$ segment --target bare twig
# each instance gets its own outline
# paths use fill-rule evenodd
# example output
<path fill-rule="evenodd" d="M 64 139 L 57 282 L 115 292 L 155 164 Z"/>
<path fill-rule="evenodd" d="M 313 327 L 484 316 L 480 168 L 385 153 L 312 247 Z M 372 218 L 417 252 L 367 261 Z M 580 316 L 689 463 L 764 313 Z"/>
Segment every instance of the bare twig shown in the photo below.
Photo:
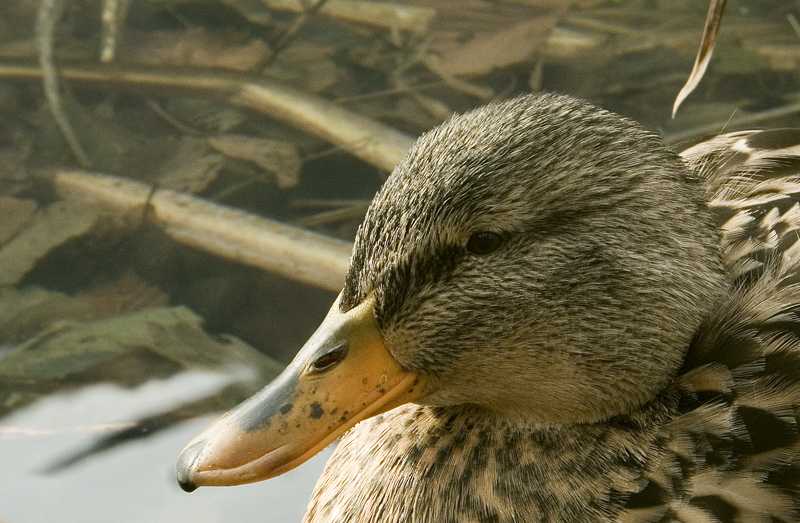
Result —
<path fill-rule="evenodd" d="M 321 98 L 265 79 L 254 81 L 251 76 L 213 71 L 183 71 L 172 68 L 126 68 L 111 65 L 103 67 L 85 66 L 61 66 L 61 77 L 72 82 L 89 84 L 99 89 L 109 89 L 140 93 L 144 91 L 185 95 L 224 96 L 228 103 L 257 111 L 337 145 L 366 162 L 390 172 L 396 166 L 414 142 L 414 138 L 367 117 L 347 110 Z M 42 72 L 35 64 L 25 63 L 0 62 L 0 79 L 37 81 L 41 79 Z"/>
<path fill-rule="evenodd" d="M 312 207 L 325 208 L 329 209 L 334 208 L 346 207 L 359 205 L 368 206 L 371 200 L 357 199 L 331 199 L 309 198 L 298 198 L 291 201 L 292 208 L 308 208 Z"/>
<path fill-rule="evenodd" d="M 665 136 L 665 141 L 670 144 L 674 144 L 687 140 L 705 136 L 716 135 L 726 130 L 731 130 L 742 129 L 764 121 L 800 113 L 800 102 L 796 102 L 789 104 L 773 108 L 758 112 L 748 114 L 727 120 L 708 124 Z"/>
<path fill-rule="evenodd" d="M 335 209 L 329 210 L 293 221 L 295 225 L 302 227 L 312 227 L 344 220 L 356 218 L 363 218 L 369 205 L 369 202 L 362 202 L 350 205 Z"/>
<path fill-rule="evenodd" d="M 159 226 L 176 241 L 229 260 L 270 271 L 291 279 L 334 291 L 341 290 L 353 245 L 347 242 L 226 207 L 186 194 L 164 189 L 152 191 L 150 186 L 112 176 L 82 171 L 58 171 L 53 176 L 53 184 L 58 195 L 67 200 L 82 202 L 95 206 L 101 211 L 121 217 L 141 216 L 141 209 L 148 204 L 147 219 Z"/>
<path fill-rule="evenodd" d="M 791 13 L 790 13 L 786 15 L 789 23 L 797 36 L 800 37 L 800 24 L 795 16 Z"/>
<path fill-rule="evenodd" d="M 102 44 L 100 57 L 102 62 L 107 63 L 112 62 L 114 58 L 119 39 L 120 30 L 124 24 L 130 4 L 130 0 L 103 0 L 102 20 L 103 28 Z"/>
<path fill-rule="evenodd" d="M 54 34 L 64 8 L 64 0 L 40 0 L 37 12 L 36 31 L 36 37 L 38 48 L 39 63 L 45 96 L 52 115 L 64 138 L 81 165 L 88 167 L 90 162 L 81 145 L 63 108 L 58 79 L 58 73 L 54 64 Z"/>
<path fill-rule="evenodd" d="M 449 73 L 441 66 L 441 62 L 438 57 L 429 53 L 422 56 L 422 62 L 430 71 L 438 76 L 444 84 L 456 90 L 483 100 L 490 100 L 495 96 L 495 92 L 491 89 L 474 85 L 455 76 Z"/>
<path fill-rule="evenodd" d="M 254 109 L 342 147 L 355 156 L 371 164 L 389 171 L 393 170 L 414 142 L 414 139 L 385 125 L 359 114 L 351 112 L 317 97 L 287 88 L 263 83 L 250 83 L 241 86 L 230 99 L 231 104 Z"/>
<path fill-rule="evenodd" d="M 150 100 L 147 104 L 150 109 L 160 118 L 173 127 L 182 133 L 193 136 L 202 136 L 202 133 L 178 120 L 166 111 L 154 100 Z"/>
<path fill-rule="evenodd" d="M 261 71 L 273 63 L 283 49 L 285 49 L 297 36 L 301 30 L 314 16 L 328 0 L 316 0 L 314 4 L 304 8 L 300 12 L 298 17 L 284 30 L 275 38 L 270 46 L 270 50 L 253 68 L 254 71 Z"/>
<path fill-rule="evenodd" d="M 332 18 L 389 28 L 415 32 L 422 32 L 426 31 L 431 20 L 435 17 L 436 13 L 434 9 L 396 4 L 389 2 L 380 2 L 361 0 L 328 0 L 321 9 L 321 13 Z M 300 13 L 306 11 L 303 0 L 262 0 L 270 9 Z"/>
<path fill-rule="evenodd" d="M 727 0 L 711 0 L 703 33 L 699 50 L 691 73 L 686 83 L 678 94 L 674 103 L 672 113 L 673 119 L 679 107 L 688 95 L 696 88 L 703 76 L 711 59 Z"/>

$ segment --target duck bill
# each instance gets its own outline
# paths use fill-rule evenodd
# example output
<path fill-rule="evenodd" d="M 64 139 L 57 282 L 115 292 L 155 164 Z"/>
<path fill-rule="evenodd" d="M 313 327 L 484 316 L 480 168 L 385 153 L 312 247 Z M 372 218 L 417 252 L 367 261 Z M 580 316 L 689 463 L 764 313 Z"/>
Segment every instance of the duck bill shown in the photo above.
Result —
<path fill-rule="evenodd" d="M 217 486 L 250 483 L 277 476 L 303 463 L 360 421 L 421 397 L 426 381 L 424 377 L 403 368 L 386 349 L 374 318 L 374 298 L 371 294 L 364 302 L 346 313 L 339 312 L 339 298 L 335 302 L 321 325 L 282 374 L 257 394 L 220 418 L 190 442 L 180 455 L 177 467 L 178 481 L 184 490 L 190 491 L 199 486 Z"/>

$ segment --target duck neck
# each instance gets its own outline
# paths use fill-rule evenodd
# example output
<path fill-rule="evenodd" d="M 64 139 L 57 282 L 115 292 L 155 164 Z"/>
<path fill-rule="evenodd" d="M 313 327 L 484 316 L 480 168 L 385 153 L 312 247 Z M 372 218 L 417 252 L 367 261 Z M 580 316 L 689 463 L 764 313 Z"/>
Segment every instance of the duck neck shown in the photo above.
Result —
<path fill-rule="evenodd" d="M 645 484 L 643 477 L 650 460 L 659 459 L 657 429 L 675 413 L 675 400 L 664 394 L 636 412 L 597 423 L 547 428 L 529 426 L 524 420 L 506 420 L 479 408 L 466 406 L 442 407 L 406 406 L 361 423 L 342 439 L 318 483 L 304 521 L 308 523 L 471 522 L 479 521 L 512 522 L 566 521 L 589 522 L 612 521 L 630 492 L 638 492 Z"/>

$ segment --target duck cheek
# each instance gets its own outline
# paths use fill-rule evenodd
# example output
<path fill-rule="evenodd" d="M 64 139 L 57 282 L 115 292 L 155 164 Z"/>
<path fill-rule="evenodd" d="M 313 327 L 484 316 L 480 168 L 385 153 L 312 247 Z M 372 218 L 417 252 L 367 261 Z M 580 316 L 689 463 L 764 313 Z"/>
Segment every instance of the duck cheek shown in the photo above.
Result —
<path fill-rule="evenodd" d="M 416 399 L 425 392 L 426 378 L 403 368 L 387 351 L 374 320 L 374 299 L 368 297 L 365 302 L 345 313 L 340 313 L 337 301 L 320 327 L 282 374 L 260 392 L 220 418 L 187 445 L 179 459 L 177 469 L 178 482 L 187 492 L 202 485 L 234 485 L 264 480 L 281 474 L 301 464 L 323 449 L 341 434 L 362 420 Z"/>

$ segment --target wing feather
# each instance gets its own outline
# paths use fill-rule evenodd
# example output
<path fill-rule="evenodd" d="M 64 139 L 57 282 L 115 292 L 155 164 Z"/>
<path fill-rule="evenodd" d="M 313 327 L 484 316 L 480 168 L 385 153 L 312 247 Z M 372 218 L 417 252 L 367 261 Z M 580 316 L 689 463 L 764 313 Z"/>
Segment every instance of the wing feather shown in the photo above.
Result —
<path fill-rule="evenodd" d="M 642 491 L 660 492 L 663 506 L 635 507 L 639 494 L 632 496 L 619 521 L 746 522 L 795 522 L 800 520 L 800 241 L 800 130 L 746 131 L 720 135 L 681 152 L 687 164 L 707 182 L 709 202 L 719 221 L 723 258 L 735 281 L 731 293 L 698 332 L 674 388 L 681 397 L 679 413 L 667 426 L 658 443 L 664 450 L 663 458 L 646 472 L 649 482 Z"/>

